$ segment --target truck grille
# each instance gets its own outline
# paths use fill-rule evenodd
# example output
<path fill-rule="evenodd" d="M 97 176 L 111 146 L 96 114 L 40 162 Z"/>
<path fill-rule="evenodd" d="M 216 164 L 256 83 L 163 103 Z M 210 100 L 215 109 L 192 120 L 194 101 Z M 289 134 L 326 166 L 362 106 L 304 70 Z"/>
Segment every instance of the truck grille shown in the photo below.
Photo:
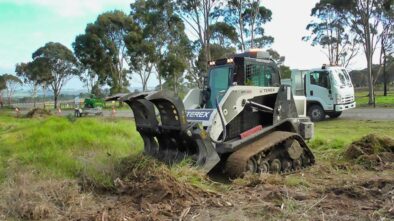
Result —
<path fill-rule="evenodd" d="M 344 98 L 342 98 L 342 103 L 350 103 L 354 101 L 354 96 L 348 96 Z"/>

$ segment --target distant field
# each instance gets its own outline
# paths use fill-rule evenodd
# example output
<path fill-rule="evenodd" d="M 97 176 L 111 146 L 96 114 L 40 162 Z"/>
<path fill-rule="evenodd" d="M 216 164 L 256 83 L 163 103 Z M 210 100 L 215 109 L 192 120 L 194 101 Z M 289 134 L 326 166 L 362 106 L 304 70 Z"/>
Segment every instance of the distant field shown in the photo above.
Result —
<path fill-rule="evenodd" d="M 380 91 L 375 91 L 376 106 L 379 107 L 386 107 L 393 108 L 394 106 L 394 91 L 389 91 L 387 95 L 388 96 L 383 96 L 383 91 L 382 91 L 378 90 Z M 355 93 L 357 105 L 359 107 L 368 107 L 368 91 L 364 90 L 361 90 L 357 91 L 356 89 L 356 95 Z"/>

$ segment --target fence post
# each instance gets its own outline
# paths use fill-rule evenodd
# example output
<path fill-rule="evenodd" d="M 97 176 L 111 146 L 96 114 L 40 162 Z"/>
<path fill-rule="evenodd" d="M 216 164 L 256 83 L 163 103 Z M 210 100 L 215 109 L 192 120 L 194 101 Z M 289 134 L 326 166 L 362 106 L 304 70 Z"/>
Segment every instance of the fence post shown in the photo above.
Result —
<path fill-rule="evenodd" d="M 111 116 L 113 117 L 117 116 L 116 115 L 115 103 L 113 100 L 112 105 L 113 103 L 112 108 Z"/>
<path fill-rule="evenodd" d="M 16 115 L 16 117 L 19 117 L 20 115 L 20 109 L 16 107 L 15 109 Z"/>

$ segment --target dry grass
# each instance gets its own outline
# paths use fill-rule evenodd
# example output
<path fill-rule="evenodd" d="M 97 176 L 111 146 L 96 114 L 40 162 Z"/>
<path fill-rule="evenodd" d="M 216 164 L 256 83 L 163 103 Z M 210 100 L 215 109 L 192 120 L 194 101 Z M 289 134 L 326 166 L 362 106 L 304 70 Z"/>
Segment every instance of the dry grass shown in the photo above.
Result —
<path fill-rule="evenodd" d="M 75 180 L 41 179 L 34 178 L 34 172 L 30 171 L 25 172 L 16 174 L 13 178 L 2 184 L 0 196 L 0 219 L 8 219 L 12 217 L 19 220 L 58 220 L 65 219 L 70 220 L 85 219 L 94 216 L 94 212 L 97 205 L 92 194 L 81 192 L 79 186 Z"/>

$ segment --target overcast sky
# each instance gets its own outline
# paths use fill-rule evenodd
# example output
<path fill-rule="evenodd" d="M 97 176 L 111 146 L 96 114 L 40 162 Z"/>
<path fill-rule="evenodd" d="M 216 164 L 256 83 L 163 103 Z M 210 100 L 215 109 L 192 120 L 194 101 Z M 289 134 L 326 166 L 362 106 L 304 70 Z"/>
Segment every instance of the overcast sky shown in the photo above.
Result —
<path fill-rule="evenodd" d="M 71 49 L 71 45 L 77 35 L 83 33 L 87 23 L 94 22 L 98 14 L 110 10 L 118 9 L 129 13 L 129 5 L 131 1 L 126 0 L 13 0 L 0 0 L 0 74 L 5 73 L 14 73 L 15 63 L 31 61 L 31 53 L 49 41 L 59 42 L 65 45 Z M 293 68 L 310 68 L 317 67 L 324 63 L 327 63 L 327 59 L 320 48 L 310 46 L 310 43 L 301 41 L 301 38 L 309 33 L 304 29 L 311 20 L 310 11 L 318 0 L 263 0 L 263 4 L 273 11 L 273 19 L 265 26 L 267 34 L 275 37 L 275 42 L 271 47 L 286 57 L 285 64 Z M 354 61 L 350 68 L 355 69 L 364 68 L 366 64 L 362 51 Z M 82 84 L 77 79 L 73 79 L 64 87 L 76 89 L 82 88 Z M 157 79 L 152 79 L 149 83 L 150 87 L 157 85 Z M 133 87 L 140 87 L 139 82 L 131 82 Z"/>

